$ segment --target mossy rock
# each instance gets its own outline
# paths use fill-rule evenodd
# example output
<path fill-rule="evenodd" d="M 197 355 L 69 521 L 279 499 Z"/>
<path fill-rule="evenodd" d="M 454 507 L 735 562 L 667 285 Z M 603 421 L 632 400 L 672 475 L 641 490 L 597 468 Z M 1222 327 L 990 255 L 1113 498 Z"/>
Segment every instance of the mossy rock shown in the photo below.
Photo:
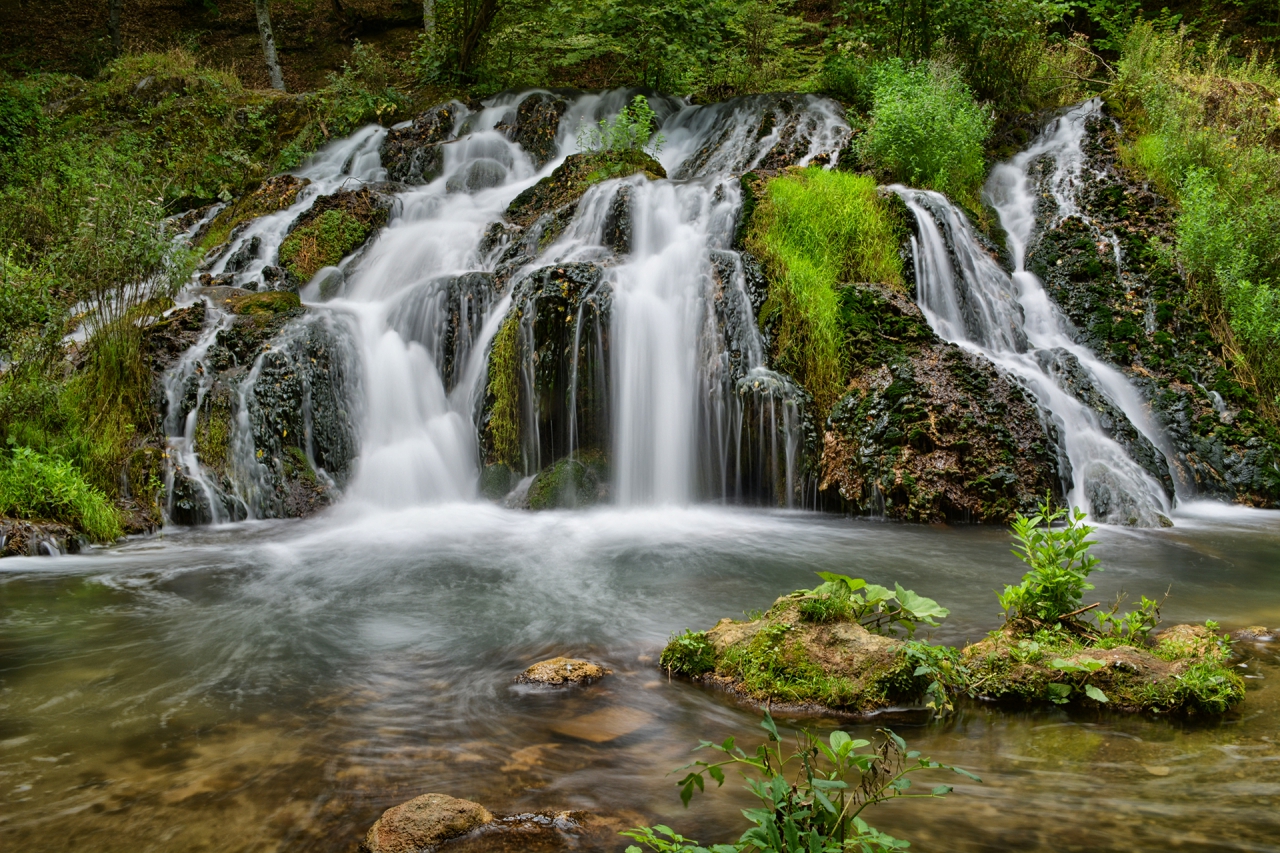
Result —
<path fill-rule="evenodd" d="M 894 705 L 915 704 L 923 695 L 928 683 L 915 675 L 916 664 L 907 652 L 907 643 L 897 638 L 871 632 L 850 617 L 839 614 L 821 623 L 806 621 L 801 612 L 801 597 L 783 596 L 761 618 L 745 621 L 723 619 L 706 633 L 689 633 L 673 638 L 662 653 L 661 665 L 673 673 L 692 677 L 761 704 L 790 706 L 796 710 L 830 711 L 860 716 Z"/>
<path fill-rule="evenodd" d="M 1105 707 L 1116 711 L 1193 714 L 1226 712 L 1244 700 L 1244 681 L 1230 665 L 1230 645 L 1226 637 L 1216 635 L 1205 626 L 1175 625 L 1159 633 L 1150 644 L 1106 638 L 1097 640 L 1066 630 L 1031 630 L 1015 622 L 961 651 L 961 662 L 968 671 L 967 690 L 975 697 L 1007 702 Z"/>
<path fill-rule="evenodd" d="M 608 467 L 602 455 L 595 453 L 588 453 L 572 459 L 562 459 L 538 473 L 530 485 L 528 493 L 528 507 L 535 510 L 559 508 L 576 508 L 594 505 L 602 501 L 608 494 Z"/>
<path fill-rule="evenodd" d="M 518 195 L 509 205 L 506 215 L 509 221 L 521 227 L 527 227 L 545 214 L 552 213 L 578 200 L 592 186 L 606 180 L 642 174 L 653 180 L 665 179 L 667 175 L 662 165 L 643 151 L 629 150 L 582 153 L 571 155 L 547 177 Z"/>
<path fill-rule="evenodd" d="M 310 180 L 285 174 L 269 178 L 261 183 L 254 191 L 232 202 L 215 216 L 198 239 L 198 245 L 203 248 L 212 248 L 225 244 L 236 227 L 250 220 L 285 209 L 295 203 L 301 190 L 310 184 Z"/>
<path fill-rule="evenodd" d="M 386 224 L 391 204 L 388 199 L 366 187 L 357 190 L 341 192 L 318 199 L 311 209 L 299 217 L 280 246 L 278 254 L 280 263 L 294 282 L 300 284 L 309 280 L 322 268 L 334 266 L 365 243 L 376 230 Z"/>
<path fill-rule="evenodd" d="M 820 490 L 853 512 L 875 512 L 909 521 L 1005 522 L 1019 511 L 1030 511 L 1046 493 L 1060 493 L 1056 435 L 1045 425 L 1028 393 L 984 358 L 938 339 L 913 301 L 895 290 L 877 285 L 851 285 L 839 292 L 842 324 L 848 331 L 847 351 L 850 362 L 850 388 L 832 409 L 823 439 Z"/>
<path fill-rule="evenodd" d="M 225 303 L 231 312 L 240 315 L 272 315 L 288 312 L 302 307 L 299 294 L 287 291 L 268 291 L 259 293 L 251 293 L 231 298 Z"/>

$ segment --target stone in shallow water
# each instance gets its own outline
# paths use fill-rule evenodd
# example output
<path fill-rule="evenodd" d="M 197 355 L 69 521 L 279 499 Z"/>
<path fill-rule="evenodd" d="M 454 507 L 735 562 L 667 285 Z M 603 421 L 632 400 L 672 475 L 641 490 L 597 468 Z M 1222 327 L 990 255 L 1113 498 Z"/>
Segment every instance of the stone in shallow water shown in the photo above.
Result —
<path fill-rule="evenodd" d="M 611 673 L 612 671 L 584 660 L 558 657 L 536 663 L 527 669 L 516 678 L 517 682 L 524 683 L 552 685 L 591 683 Z"/>
<path fill-rule="evenodd" d="M 494 820 L 493 815 L 480 804 L 430 792 L 387 810 L 371 827 L 361 847 L 365 853 L 417 853 L 469 832 Z"/>
<path fill-rule="evenodd" d="M 637 731 L 650 723 L 653 716 L 640 710 L 618 707 L 607 708 L 552 726 L 552 731 L 562 735 L 595 743 L 606 743 Z"/>

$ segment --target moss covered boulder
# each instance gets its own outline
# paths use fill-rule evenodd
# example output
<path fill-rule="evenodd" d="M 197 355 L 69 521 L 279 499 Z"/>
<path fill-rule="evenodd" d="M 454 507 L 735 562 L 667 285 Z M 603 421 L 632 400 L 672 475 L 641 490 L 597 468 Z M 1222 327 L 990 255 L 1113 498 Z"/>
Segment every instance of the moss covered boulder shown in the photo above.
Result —
<path fill-rule="evenodd" d="M 503 133 L 523 148 L 538 169 L 542 168 L 557 152 L 556 142 L 561 120 L 570 105 L 564 97 L 546 92 L 533 92 L 522 99 L 517 107 L 495 126 L 496 130 Z"/>
<path fill-rule="evenodd" d="M 980 642 L 966 647 L 961 654 L 969 693 L 978 698 L 1036 704 L 1074 704 L 1132 712 L 1221 714 L 1244 700 L 1244 682 L 1231 665 L 1230 640 L 1203 625 L 1175 625 L 1164 630 L 1147 643 L 1139 639 L 1089 636 L 1063 629 L 1035 629 L 1016 620 Z"/>
<path fill-rule="evenodd" d="M 590 451 L 571 458 L 563 458 L 539 472 L 530 484 L 526 499 L 528 507 L 535 510 L 592 506 L 606 500 L 609 493 L 609 475 L 607 463 L 602 453 Z"/>
<path fill-rule="evenodd" d="M 662 652 L 661 665 L 669 671 L 721 688 L 754 702 L 860 715 L 895 705 L 918 703 L 929 683 L 915 675 L 917 665 L 903 640 L 873 632 L 845 613 L 817 613 L 803 604 L 809 599 L 796 594 L 779 598 L 765 614 L 747 621 L 722 620 L 706 633 L 687 632 L 672 639 Z"/>
<path fill-rule="evenodd" d="M 643 174 L 652 180 L 665 179 L 667 175 L 662 165 L 643 151 L 627 150 L 583 153 L 571 155 L 547 177 L 518 195 L 509 205 L 506 215 L 508 220 L 517 226 L 526 227 L 533 224 L 539 217 L 556 212 L 569 205 L 575 204 L 590 187 L 605 180 Z"/>
<path fill-rule="evenodd" d="M 832 409 L 822 441 L 820 491 L 853 512 L 880 513 L 905 520 L 1002 522 L 1032 506 L 1048 492 L 1060 493 L 1056 435 L 1042 419 L 1028 393 L 982 357 L 945 342 L 933 333 L 916 304 L 896 290 L 876 285 L 852 285 L 839 292 L 840 309 L 849 337 L 846 345 L 851 368 L 850 388 Z"/>
<path fill-rule="evenodd" d="M 296 220 L 279 248 L 279 262 L 294 283 L 303 284 L 324 267 L 336 266 L 342 259 L 357 250 L 380 228 L 386 224 L 393 200 L 367 187 L 356 190 L 343 191 L 318 199 L 313 206 Z"/>

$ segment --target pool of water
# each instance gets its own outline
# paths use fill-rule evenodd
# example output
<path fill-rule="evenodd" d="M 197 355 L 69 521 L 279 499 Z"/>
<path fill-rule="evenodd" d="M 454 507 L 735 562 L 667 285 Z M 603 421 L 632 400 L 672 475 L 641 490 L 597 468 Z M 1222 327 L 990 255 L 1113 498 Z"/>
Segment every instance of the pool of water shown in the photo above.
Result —
<path fill-rule="evenodd" d="M 522 513 L 469 503 L 374 514 L 350 506 L 309 521 L 256 523 L 173 533 L 75 557 L 0 561 L 0 849 L 51 851 L 350 851 L 382 809 L 428 790 L 476 799 L 498 812 L 576 808 L 616 815 L 620 821 L 665 822 L 708 843 L 736 837 L 747 798 L 736 779 L 682 809 L 673 774 L 699 739 L 756 741 L 759 715 L 718 693 L 665 677 L 655 662 L 669 633 L 767 606 L 778 594 L 817 582 L 814 571 L 833 570 L 914 589 L 953 610 L 934 638 L 955 643 L 977 639 L 1001 621 L 994 591 L 1022 574 L 1006 533 L 996 528 L 911 526 L 812 514 L 715 509 Z M 871 814 L 873 824 L 914 841 L 913 850 L 1280 851 L 1280 657 L 1263 643 L 1240 647 L 1249 696 L 1241 710 L 1222 720 L 1178 720 L 1089 712 L 1006 710 L 966 701 L 945 721 L 892 720 L 915 748 L 981 775 L 945 801 L 894 802 Z M 1193 504 L 1170 530 L 1102 529 L 1096 551 L 1105 564 L 1094 596 L 1169 594 L 1165 622 L 1215 620 L 1225 628 L 1280 624 L 1280 514 Z M 511 679 L 529 663 L 558 654 L 586 656 L 611 666 L 615 674 L 594 687 L 565 693 L 521 689 Z M 867 733 L 884 720 L 846 727 Z"/>

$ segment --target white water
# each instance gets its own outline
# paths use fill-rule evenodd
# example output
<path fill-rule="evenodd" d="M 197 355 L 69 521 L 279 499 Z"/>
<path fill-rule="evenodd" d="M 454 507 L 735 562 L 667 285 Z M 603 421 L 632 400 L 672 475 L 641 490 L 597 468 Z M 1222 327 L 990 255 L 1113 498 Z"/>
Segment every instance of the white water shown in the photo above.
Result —
<path fill-rule="evenodd" d="M 1042 156 L 1051 158 L 1055 169 L 1048 183 L 1056 209 L 1054 222 L 1079 213 L 1073 192 L 1085 163 L 1082 146 L 1086 122 L 1100 111 L 1099 102 L 1091 101 L 1074 108 L 1052 123 L 1032 146 L 1009 161 L 994 168 L 985 191 L 1006 232 L 1014 267 L 1012 276 L 1000 268 L 978 242 L 963 214 L 937 193 L 894 187 L 915 215 L 920 230 L 915 254 L 918 302 L 934 330 L 945 339 L 979 352 L 1027 386 L 1056 426 L 1072 478 L 1068 501 L 1088 509 L 1097 521 L 1148 526 L 1166 523 L 1172 502 L 1162 486 L 1101 425 L 1098 414 L 1064 389 L 1051 366 L 1063 352 L 1073 355 L 1095 386 L 1157 448 L 1167 447 L 1167 441 L 1151 421 L 1137 391 L 1118 370 L 1098 360 L 1088 348 L 1073 341 L 1068 323 L 1051 301 L 1039 279 L 1025 268 L 1026 250 L 1036 224 L 1038 199 L 1028 171 Z"/>

